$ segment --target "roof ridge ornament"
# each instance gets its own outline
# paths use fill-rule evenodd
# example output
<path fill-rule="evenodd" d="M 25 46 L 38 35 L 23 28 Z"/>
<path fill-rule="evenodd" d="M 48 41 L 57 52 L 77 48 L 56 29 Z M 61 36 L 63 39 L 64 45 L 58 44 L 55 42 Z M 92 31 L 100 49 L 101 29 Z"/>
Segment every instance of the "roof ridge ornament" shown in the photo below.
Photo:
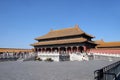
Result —
<path fill-rule="evenodd" d="M 101 41 L 104 42 L 104 41 L 101 37 Z"/>
<path fill-rule="evenodd" d="M 77 24 L 73 27 L 78 28 L 79 28 L 79 25 Z"/>
<path fill-rule="evenodd" d="M 84 33 L 85 33 L 79 26 L 77 23 L 74 27 L 75 28 L 79 31 L 83 32 Z"/>
<path fill-rule="evenodd" d="M 52 29 L 51 27 L 50 32 L 54 30 Z"/>

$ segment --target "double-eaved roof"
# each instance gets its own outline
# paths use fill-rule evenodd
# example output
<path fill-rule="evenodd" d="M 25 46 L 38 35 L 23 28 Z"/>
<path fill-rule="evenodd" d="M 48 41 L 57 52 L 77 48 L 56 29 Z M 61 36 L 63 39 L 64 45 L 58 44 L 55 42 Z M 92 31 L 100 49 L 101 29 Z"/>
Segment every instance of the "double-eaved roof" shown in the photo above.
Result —
<path fill-rule="evenodd" d="M 45 35 L 41 36 L 37 38 L 34 39 L 39 41 L 33 44 L 32 45 L 32 46 L 47 45 L 51 45 L 62 44 L 77 43 L 85 42 L 94 43 L 92 41 L 88 41 L 87 39 L 83 37 L 69 38 L 63 39 L 65 38 L 61 39 L 56 39 L 59 38 L 73 36 L 85 35 L 91 38 L 93 38 L 93 36 L 86 33 L 80 29 L 78 25 L 75 25 L 75 27 L 62 29 L 60 30 L 52 30 Z M 49 40 L 50 39 L 52 40 Z M 43 41 L 40 41 L 41 40 Z"/>

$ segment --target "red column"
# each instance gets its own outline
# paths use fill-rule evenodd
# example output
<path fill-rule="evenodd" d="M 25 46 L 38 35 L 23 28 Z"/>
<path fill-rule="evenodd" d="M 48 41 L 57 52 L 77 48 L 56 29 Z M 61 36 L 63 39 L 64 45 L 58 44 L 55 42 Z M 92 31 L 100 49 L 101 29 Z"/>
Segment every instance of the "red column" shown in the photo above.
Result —
<path fill-rule="evenodd" d="M 73 46 L 71 46 L 71 54 L 73 51 Z"/>
<path fill-rule="evenodd" d="M 65 53 L 69 52 L 67 51 L 67 47 L 65 47 Z"/>
<path fill-rule="evenodd" d="M 45 54 L 47 52 L 45 47 L 44 50 Z"/>
<path fill-rule="evenodd" d="M 43 53 L 43 48 L 41 48 L 41 52 Z"/>
<path fill-rule="evenodd" d="M 86 46 L 83 46 L 84 51 L 86 51 Z"/>
<path fill-rule="evenodd" d="M 80 47 L 76 46 L 77 48 L 77 53 L 79 51 L 78 48 Z"/>
<path fill-rule="evenodd" d="M 42 47 L 41 49 L 40 47 L 41 51 L 39 52 L 42 52 Z"/>
<path fill-rule="evenodd" d="M 58 47 L 58 51 L 60 54 L 60 47 Z"/>
<path fill-rule="evenodd" d="M 53 53 L 53 48 L 49 48 L 51 49 L 51 53 Z"/>

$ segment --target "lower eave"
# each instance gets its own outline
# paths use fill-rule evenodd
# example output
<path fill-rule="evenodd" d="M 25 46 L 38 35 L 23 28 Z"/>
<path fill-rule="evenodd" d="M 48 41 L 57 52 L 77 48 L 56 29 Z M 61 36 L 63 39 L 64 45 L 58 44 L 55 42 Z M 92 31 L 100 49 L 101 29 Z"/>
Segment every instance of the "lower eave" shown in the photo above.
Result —
<path fill-rule="evenodd" d="M 94 44 L 92 41 L 87 41 L 87 39 L 83 38 L 73 38 L 75 39 L 70 39 L 56 40 L 50 41 L 38 42 L 31 45 L 34 46 L 40 46 L 49 45 L 53 45 L 66 44 L 79 43 L 86 42 Z"/>

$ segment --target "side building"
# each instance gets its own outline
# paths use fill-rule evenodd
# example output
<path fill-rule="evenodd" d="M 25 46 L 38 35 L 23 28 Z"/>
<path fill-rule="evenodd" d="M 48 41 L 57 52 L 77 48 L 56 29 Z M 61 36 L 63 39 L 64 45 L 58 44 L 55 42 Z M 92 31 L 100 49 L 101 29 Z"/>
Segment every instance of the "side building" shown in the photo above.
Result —
<path fill-rule="evenodd" d="M 120 41 L 114 42 L 116 41 L 112 42 L 105 42 L 102 40 L 96 40 L 95 43 L 99 45 L 96 46 L 97 49 L 120 49 Z"/>
<path fill-rule="evenodd" d="M 91 54 L 91 52 L 94 56 L 94 60 L 95 58 L 98 59 L 103 59 L 101 60 L 106 59 L 117 59 L 118 58 L 119 60 L 120 56 L 120 41 L 114 42 L 116 41 L 110 42 L 106 42 L 102 40 L 97 40 L 94 42 L 98 45 L 94 48 L 89 50 L 91 51 L 88 52 L 88 54 Z"/>
<path fill-rule="evenodd" d="M 29 49 L 15 48 L 0 48 L 0 61 L 12 61 L 10 60 L 14 61 L 20 59 L 26 59 L 30 57 L 34 56 L 34 55 L 33 51 L 34 53 L 33 49 Z"/>
<path fill-rule="evenodd" d="M 69 28 L 58 30 L 52 30 L 45 35 L 35 38 L 36 41 L 37 39 L 37 42 L 31 45 L 34 46 L 35 51 L 37 52 L 41 59 L 44 55 L 44 59 L 47 58 L 53 58 L 49 56 L 51 55 L 52 56 L 56 55 L 52 53 L 57 53 L 59 56 L 57 60 L 59 61 L 60 60 L 65 60 L 62 58 L 60 58 L 60 55 L 65 54 L 66 56 L 66 54 L 70 56 L 70 60 L 71 60 L 77 59 L 77 55 L 76 57 L 74 56 L 73 55 L 77 53 L 78 54 L 84 53 L 85 52 L 91 48 L 95 48 L 96 44 L 96 42 L 95 44 L 93 40 L 92 42 L 92 38 L 94 38 L 94 36 L 88 34 L 82 30 L 80 29 L 78 25 L 73 26 L 75 27 Z"/>
<path fill-rule="evenodd" d="M 5 52 L 9 53 L 13 53 L 26 52 L 33 52 L 33 50 L 31 49 L 27 49 L 15 48 L 0 48 L 0 53 L 2 54 L 3 53 L 7 53 Z"/>

